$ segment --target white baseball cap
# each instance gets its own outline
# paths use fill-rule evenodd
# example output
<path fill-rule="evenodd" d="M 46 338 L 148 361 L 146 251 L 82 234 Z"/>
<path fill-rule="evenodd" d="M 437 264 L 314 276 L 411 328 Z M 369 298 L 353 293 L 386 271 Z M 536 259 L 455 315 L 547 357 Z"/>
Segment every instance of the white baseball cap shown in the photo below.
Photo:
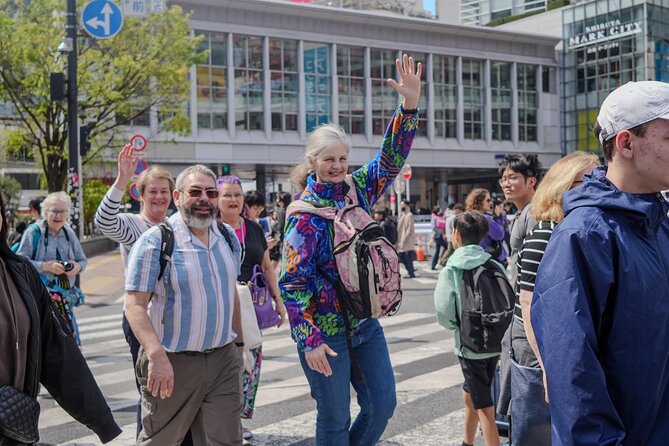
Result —
<path fill-rule="evenodd" d="M 598 115 L 597 121 L 602 129 L 599 135 L 599 139 L 601 144 L 614 137 L 621 131 L 633 128 L 658 118 L 669 119 L 669 83 L 654 81 L 640 81 L 638 82 L 629 82 L 610 93 L 603 102 Z"/>

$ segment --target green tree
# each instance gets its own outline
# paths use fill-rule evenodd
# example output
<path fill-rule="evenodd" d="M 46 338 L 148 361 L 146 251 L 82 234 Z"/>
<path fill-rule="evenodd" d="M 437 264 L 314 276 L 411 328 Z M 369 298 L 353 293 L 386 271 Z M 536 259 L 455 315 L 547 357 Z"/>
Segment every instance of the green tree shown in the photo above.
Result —
<path fill-rule="evenodd" d="M 83 202 L 84 222 L 93 222 L 94 215 L 105 194 L 109 190 L 109 186 L 104 184 L 100 179 L 93 179 L 89 180 L 84 180 L 83 186 Z M 124 195 L 124 197 L 124 203 L 126 200 Z"/>
<path fill-rule="evenodd" d="M 2 193 L 4 202 L 7 209 L 12 209 L 15 203 L 17 204 L 20 199 L 22 191 L 22 186 L 15 178 L 7 176 L 0 176 L 0 193 Z"/>
<path fill-rule="evenodd" d="M 156 110 L 160 118 L 160 131 L 183 135 L 188 134 L 190 127 L 186 105 L 190 91 L 188 75 L 191 66 L 206 59 L 206 54 L 199 50 L 199 37 L 192 37 L 188 16 L 177 6 L 173 6 L 163 13 L 154 13 L 143 19 L 126 18 L 119 34 L 108 40 L 91 39 L 81 34 L 78 40 L 78 71 L 79 115 L 91 128 L 92 151 L 81 161 L 85 164 L 98 156 L 101 149 L 123 145 L 119 138 L 125 125 L 151 110 Z M 66 101 L 51 102 L 50 97 L 50 72 L 65 72 L 66 58 L 55 55 L 65 33 L 65 0 L 0 0 L 0 100 L 12 103 L 17 108 L 18 126 L 4 137 L 9 150 L 29 150 L 39 163 L 47 180 L 48 192 L 63 190 L 66 184 L 67 172 L 67 148 Z M 79 13 L 84 3 L 77 0 Z"/>

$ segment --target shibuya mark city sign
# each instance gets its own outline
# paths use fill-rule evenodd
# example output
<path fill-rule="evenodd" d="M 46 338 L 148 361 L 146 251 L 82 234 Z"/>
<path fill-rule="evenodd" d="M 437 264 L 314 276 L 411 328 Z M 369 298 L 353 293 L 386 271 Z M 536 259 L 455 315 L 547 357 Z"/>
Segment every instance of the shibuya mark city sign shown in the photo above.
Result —
<path fill-rule="evenodd" d="M 642 32 L 641 22 L 636 21 L 631 23 L 621 24 L 619 19 L 614 20 L 585 27 L 585 33 L 568 38 L 568 49 L 576 49 L 606 42 L 614 39 L 618 39 L 636 34 Z"/>

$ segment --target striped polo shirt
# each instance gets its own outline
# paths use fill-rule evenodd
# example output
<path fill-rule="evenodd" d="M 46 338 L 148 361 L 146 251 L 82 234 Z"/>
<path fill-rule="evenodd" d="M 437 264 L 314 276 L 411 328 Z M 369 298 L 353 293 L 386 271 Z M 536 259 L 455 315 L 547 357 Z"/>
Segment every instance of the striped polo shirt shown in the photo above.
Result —
<path fill-rule="evenodd" d="M 158 284 L 161 231 L 157 225 L 149 229 L 135 243 L 130 253 L 126 278 L 126 290 L 153 293 L 147 312 L 163 347 L 169 352 L 192 351 L 202 351 L 223 346 L 233 341 L 237 336 L 232 329 L 232 318 L 237 277 L 240 272 L 239 254 L 241 250 L 233 231 L 229 229 L 235 248 L 235 253 L 231 252 L 230 247 L 213 222 L 210 228 L 208 248 L 194 236 L 183 220 L 181 213 L 177 212 L 168 219 L 174 229 L 174 248 L 171 265 L 166 269 L 163 277 Z"/>

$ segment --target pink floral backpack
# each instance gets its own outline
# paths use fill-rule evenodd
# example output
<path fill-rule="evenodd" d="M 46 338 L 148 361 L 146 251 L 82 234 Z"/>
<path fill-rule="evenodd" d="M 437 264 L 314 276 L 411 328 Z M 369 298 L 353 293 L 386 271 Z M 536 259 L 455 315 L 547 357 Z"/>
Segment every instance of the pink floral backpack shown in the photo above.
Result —
<path fill-rule="evenodd" d="M 334 228 L 334 255 L 343 291 L 341 286 L 337 287 L 340 291 L 339 296 L 347 311 L 357 318 L 378 318 L 395 314 L 398 310 L 402 299 L 401 280 L 398 255 L 392 243 L 387 239 L 383 230 L 359 204 L 355 186 L 350 175 L 345 180 L 349 188 L 346 198 L 346 205 L 341 209 L 337 210 L 331 207 L 319 207 L 302 200 L 292 201 L 287 210 L 288 215 L 300 212 L 312 213 L 326 219 L 333 220 Z"/>

